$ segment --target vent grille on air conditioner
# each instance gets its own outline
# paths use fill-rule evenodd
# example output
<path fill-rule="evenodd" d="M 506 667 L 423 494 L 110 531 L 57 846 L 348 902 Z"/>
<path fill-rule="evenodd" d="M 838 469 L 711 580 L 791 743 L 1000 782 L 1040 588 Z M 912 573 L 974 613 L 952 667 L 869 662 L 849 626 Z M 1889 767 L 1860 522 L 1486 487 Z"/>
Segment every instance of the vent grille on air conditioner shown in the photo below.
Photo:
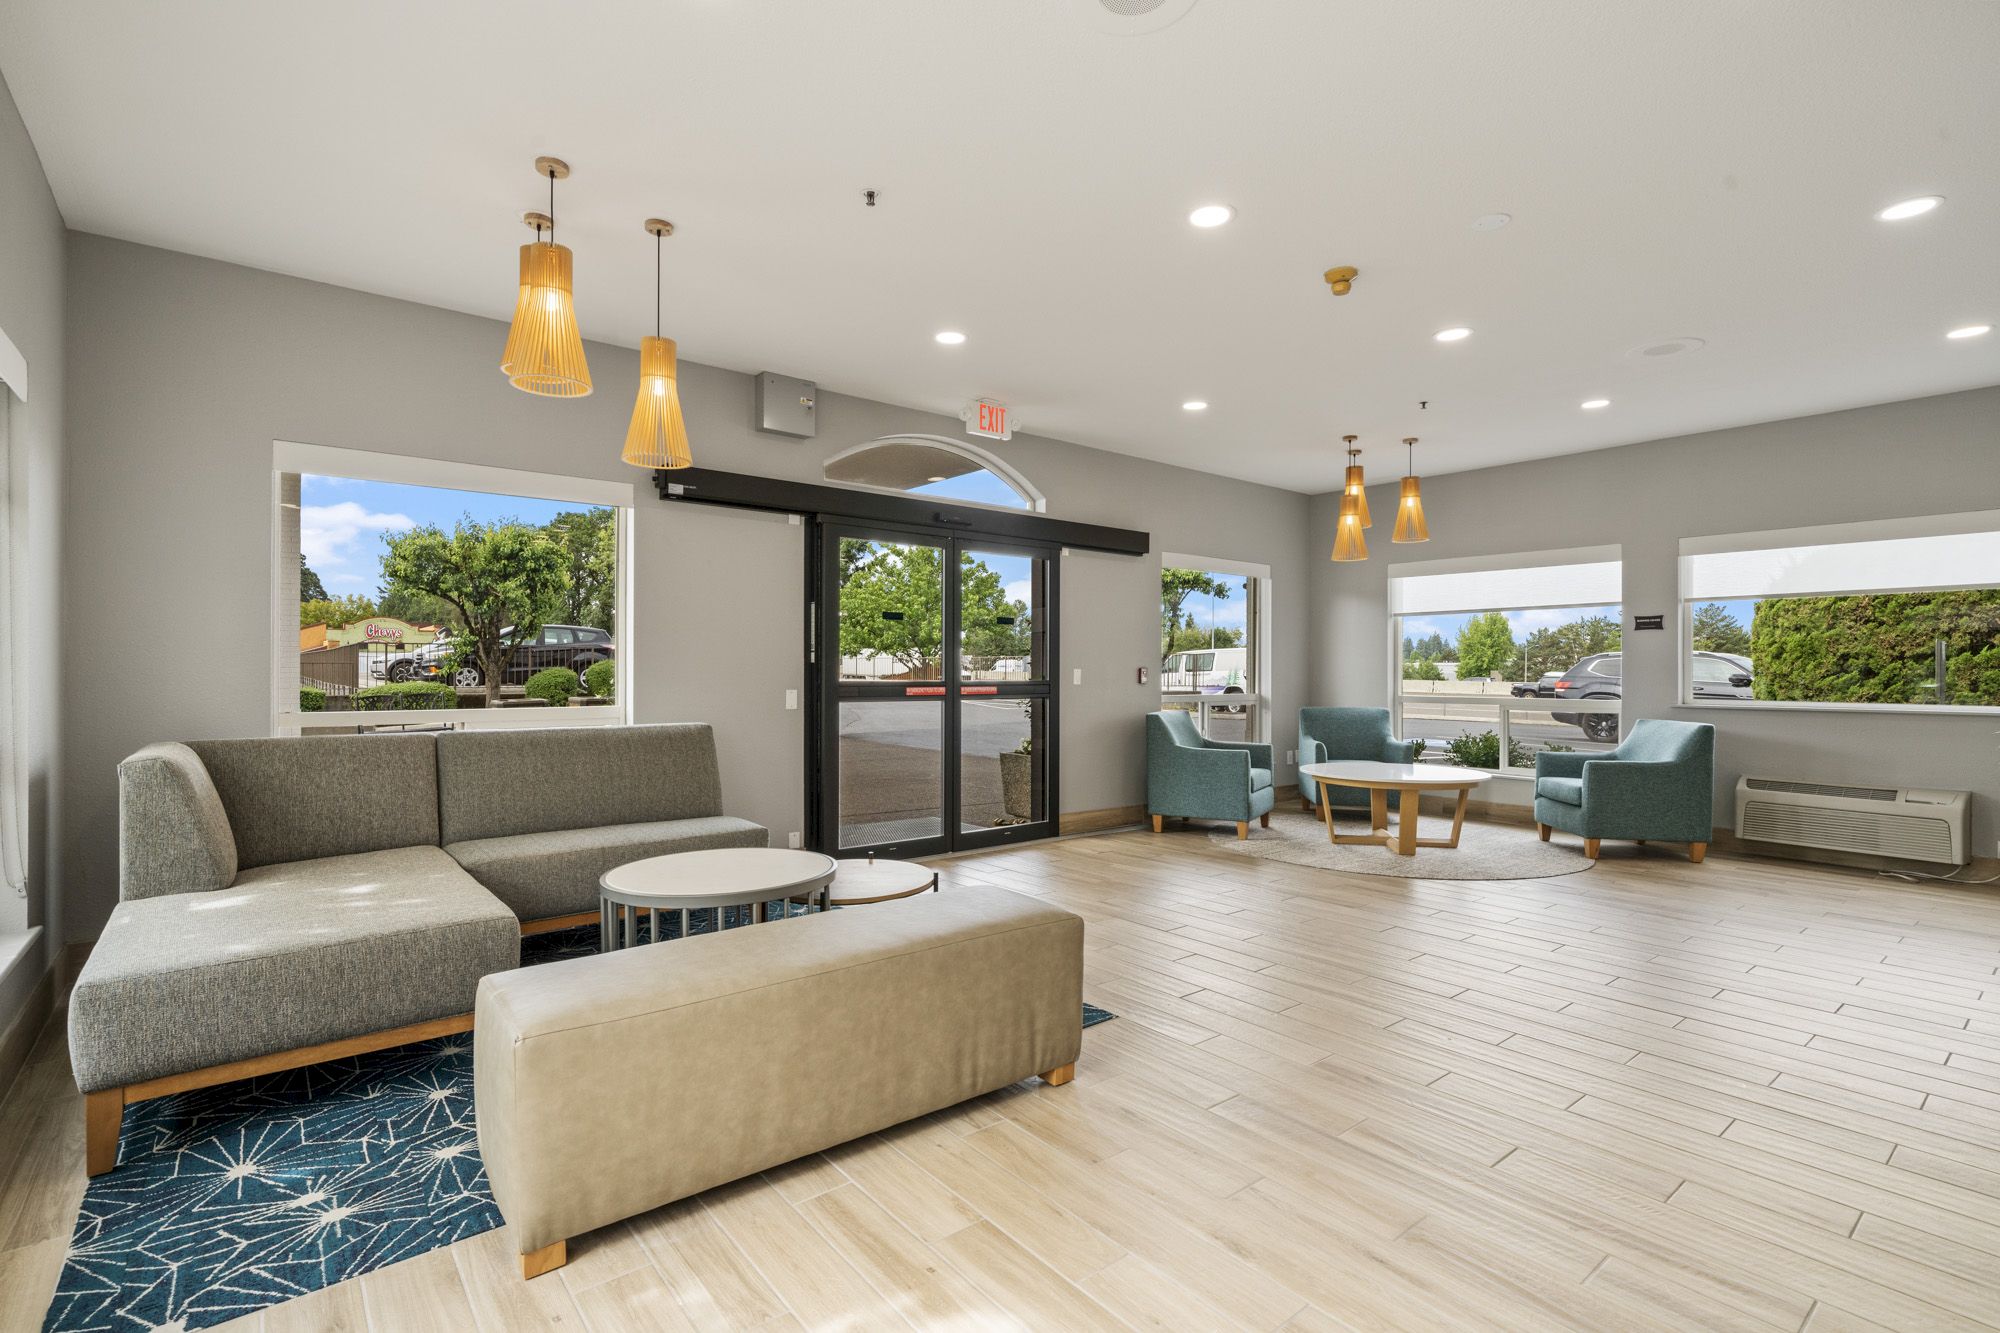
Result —
<path fill-rule="evenodd" d="M 1951 823 L 1942 818 L 1833 809 L 1752 799 L 1743 802 L 1738 836 L 1747 840 L 1776 842 L 1896 858 L 1943 863 L 1955 861 Z"/>
<path fill-rule="evenodd" d="M 1895 802 L 1899 796 L 1896 789 L 1869 788 L 1751 778 L 1745 778 L 1745 785 L 1751 789 L 1786 793 L 1838 797 L 1849 799 Z"/>

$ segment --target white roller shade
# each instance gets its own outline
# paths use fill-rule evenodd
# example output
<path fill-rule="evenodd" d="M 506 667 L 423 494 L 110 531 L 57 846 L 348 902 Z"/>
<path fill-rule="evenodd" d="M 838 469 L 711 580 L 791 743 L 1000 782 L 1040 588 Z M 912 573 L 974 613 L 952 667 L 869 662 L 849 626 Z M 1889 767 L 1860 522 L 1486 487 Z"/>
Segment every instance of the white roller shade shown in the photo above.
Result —
<path fill-rule="evenodd" d="M 1497 609 L 1618 605 L 1622 599 L 1622 563 L 1616 559 L 1391 576 L 1389 583 L 1390 612 L 1394 615 L 1459 613 Z"/>
<path fill-rule="evenodd" d="M 2000 531 L 1991 530 L 1741 549 L 1684 554 L 1682 558 L 1683 597 L 1688 600 L 1734 600 L 1799 595 L 1928 590 L 1971 587 L 2000 587 Z"/>

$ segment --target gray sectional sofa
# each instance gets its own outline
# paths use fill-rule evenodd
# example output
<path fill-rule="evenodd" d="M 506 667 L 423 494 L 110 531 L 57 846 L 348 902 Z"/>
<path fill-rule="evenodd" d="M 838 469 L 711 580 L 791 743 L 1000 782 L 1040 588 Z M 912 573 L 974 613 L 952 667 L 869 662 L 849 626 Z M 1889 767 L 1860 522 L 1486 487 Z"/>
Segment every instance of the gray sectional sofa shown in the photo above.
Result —
<path fill-rule="evenodd" d="M 479 978 L 518 966 L 521 933 L 597 920 L 597 878 L 616 864 L 676 850 L 767 845 L 765 828 L 721 813 L 719 766 L 709 727 L 685 725 L 256 739 L 149 745 L 120 764 L 120 902 L 79 976 L 68 1007 L 72 1065 L 86 1104 L 89 1173 L 113 1167 L 122 1106 L 156 1096 L 470 1028 Z"/>

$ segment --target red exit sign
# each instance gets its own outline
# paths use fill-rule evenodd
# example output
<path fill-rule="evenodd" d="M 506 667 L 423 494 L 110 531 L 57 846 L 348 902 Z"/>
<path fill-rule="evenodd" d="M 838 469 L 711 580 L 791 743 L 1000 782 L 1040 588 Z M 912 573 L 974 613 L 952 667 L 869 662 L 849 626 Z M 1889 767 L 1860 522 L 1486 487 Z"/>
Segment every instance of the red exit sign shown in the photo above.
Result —
<path fill-rule="evenodd" d="M 1009 410 L 1005 404 L 990 400 L 973 400 L 963 412 L 962 418 L 966 424 L 967 433 L 974 436 L 1002 440 L 1011 440 L 1011 422 Z"/>

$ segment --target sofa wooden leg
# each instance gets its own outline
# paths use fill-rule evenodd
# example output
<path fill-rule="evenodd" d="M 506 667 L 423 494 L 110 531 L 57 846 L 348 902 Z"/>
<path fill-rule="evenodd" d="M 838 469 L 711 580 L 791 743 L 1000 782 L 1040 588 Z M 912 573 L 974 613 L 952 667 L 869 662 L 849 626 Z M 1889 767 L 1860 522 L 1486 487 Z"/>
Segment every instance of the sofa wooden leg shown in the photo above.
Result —
<path fill-rule="evenodd" d="M 1248 836 L 1249 826 L 1247 821 L 1238 821 L 1236 824 L 1236 829 L 1239 840 L 1247 839 Z"/>
<path fill-rule="evenodd" d="M 1584 845 L 1586 857 L 1594 861 L 1599 858 L 1601 842 L 1599 838 L 1586 838 Z"/>
<path fill-rule="evenodd" d="M 1689 845 L 1689 856 L 1692 863 L 1699 864 L 1704 861 L 1708 846 L 1706 842 L 1696 842 Z"/>
<path fill-rule="evenodd" d="M 1159 814 L 1155 814 L 1151 816 L 1151 825 L 1153 833 L 1159 833 L 1163 831 L 1164 821 L 1164 816 Z"/>
<path fill-rule="evenodd" d="M 1313 809 L 1312 800 L 1302 797 L 1300 803 L 1302 812 L 1308 813 L 1312 813 Z"/>
<path fill-rule="evenodd" d="M 1259 816 L 1260 827 L 1267 829 L 1270 827 L 1270 813 L 1267 812 Z"/>
<path fill-rule="evenodd" d="M 124 1103 L 124 1090 L 120 1087 L 85 1094 L 86 1150 L 86 1175 L 93 1177 L 104 1174 L 115 1168 L 118 1158 L 118 1146 Z"/>
<path fill-rule="evenodd" d="M 567 1261 L 567 1240 L 559 1240 L 532 1252 L 520 1256 L 523 1280 L 532 1279 L 564 1266 Z"/>
<path fill-rule="evenodd" d="M 1550 842 L 1552 831 L 1552 826 L 1546 824 L 1538 823 L 1537 828 L 1539 839 L 1543 842 Z"/>
<path fill-rule="evenodd" d="M 1072 1081 L 1075 1075 L 1075 1063 L 1073 1062 L 1045 1072 L 1039 1075 L 1040 1079 L 1045 1083 L 1051 1086 L 1061 1086 Z"/>

